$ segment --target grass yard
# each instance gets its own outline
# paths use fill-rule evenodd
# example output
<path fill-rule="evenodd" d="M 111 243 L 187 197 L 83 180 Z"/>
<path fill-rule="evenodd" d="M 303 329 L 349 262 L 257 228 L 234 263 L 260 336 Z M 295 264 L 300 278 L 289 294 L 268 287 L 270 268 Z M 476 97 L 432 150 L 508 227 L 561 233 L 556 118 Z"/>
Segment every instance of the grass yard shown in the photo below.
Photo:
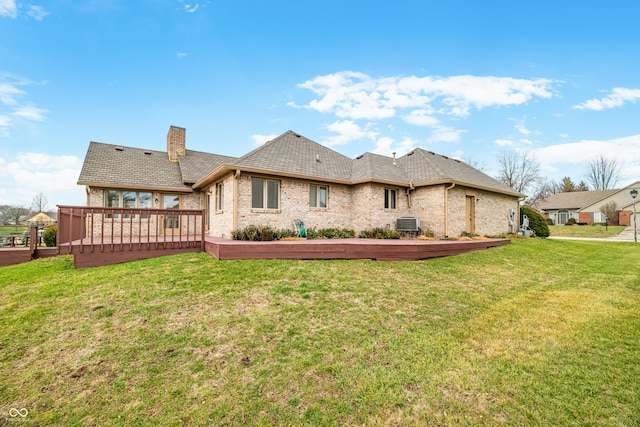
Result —
<path fill-rule="evenodd" d="M 549 226 L 550 234 L 552 236 L 581 237 L 594 238 L 615 236 L 626 228 L 623 226 L 610 226 L 606 227 L 601 225 L 581 226 L 574 225 L 572 226 Z"/>
<path fill-rule="evenodd" d="M 27 408 L 29 425 L 83 426 L 360 425 L 591 425 L 636 426 L 640 417 L 640 302 L 639 247 L 633 243 L 516 239 L 511 245 L 460 256 L 416 262 L 339 261 L 217 261 L 206 254 L 190 254 L 74 271 L 70 257 L 50 258 L 0 269 L 0 424 L 16 420 L 8 415 L 11 408 Z"/>

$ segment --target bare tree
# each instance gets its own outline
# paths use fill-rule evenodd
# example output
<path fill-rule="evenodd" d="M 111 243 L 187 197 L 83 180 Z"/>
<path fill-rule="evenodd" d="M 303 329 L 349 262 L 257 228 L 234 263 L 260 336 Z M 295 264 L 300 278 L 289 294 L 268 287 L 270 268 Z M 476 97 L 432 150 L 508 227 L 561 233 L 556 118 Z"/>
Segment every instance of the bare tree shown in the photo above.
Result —
<path fill-rule="evenodd" d="M 605 204 L 600 207 L 600 212 L 606 217 L 609 222 L 617 222 L 616 214 L 618 209 L 615 201 L 612 201 Z"/>
<path fill-rule="evenodd" d="M 547 179 L 540 179 L 532 195 L 528 198 L 527 203 L 532 206 L 536 206 L 540 202 L 546 200 L 550 196 L 557 193 L 561 192 L 561 186 L 560 184 Z"/>
<path fill-rule="evenodd" d="M 499 169 L 497 179 L 501 182 L 509 186 L 518 192 L 523 193 L 529 188 L 541 180 L 540 166 L 533 154 L 529 153 L 520 154 L 514 151 L 504 151 L 498 158 Z"/>
<path fill-rule="evenodd" d="M 48 201 L 46 197 L 43 193 L 39 193 L 33 198 L 31 207 L 33 211 L 37 213 L 42 212 L 46 209 L 48 202 Z"/>
<path fill-rule="evenodd" d="M 29 213 L 29 209 L 25 207 L 18 205 L 13 206 L 6 206 L 3 211 L 3 217 L 5 221 L 10 221 L 17 228 L 19 226 L 21 217 Z"/>
<path fill-rule="evenodd" d="M 610 158 L 600 155 L 589 162 L 586 171 L 586 179 L 594 190 L 602 190 L 613 189 L 619 181 L 619 177 L 621 166 L 618 164 L 616 159 Z"/>

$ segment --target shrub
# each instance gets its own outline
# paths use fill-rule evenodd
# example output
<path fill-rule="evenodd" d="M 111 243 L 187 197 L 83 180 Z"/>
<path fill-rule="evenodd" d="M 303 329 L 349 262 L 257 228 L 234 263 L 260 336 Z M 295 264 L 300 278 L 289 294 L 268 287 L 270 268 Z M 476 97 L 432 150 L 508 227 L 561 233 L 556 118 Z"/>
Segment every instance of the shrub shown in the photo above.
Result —
<path fill-rule="evenodd" d="M 42 240 L 46 247 L 55 247 L 57 243 L 57 226 L 54 225 L 47 228 L 42 234 Z"/>
<path fill-rule="evenodd" d="M 527 215 L 529 219 L 529 226 L 534 232 L 537 237 L 548 237 L 550 234 L 548 225 L 544 218 L 537 212 L 529 207 L 523 206 L 520 211 L 521 213 L 521 222 L 523 215 Z"/>
<path fill-rule="evenodd" d="M 569 218 L 565 224 L 566 225 L 575 225 L 577 222 L 575 218 Z"/>
<path fill-rule="evenodd" d="M 403 236 L 399 231 L 390 229 L 377 227 L 369 230 L 365 230 L 359 233 L 359 237 L 362 238 L 389 239 L 399 239 Z"/>
<path fill-rule="evenodd" d="M 269 226 L 261 226 L 249 225 L 243 229 L 237 230 L 233 230 L 231 233 L 233 240 L 256 241 L 271 241 L 276 240 L 278 235 L 276 231 Z"/>
<path fill-rule="evenodd" d="M 307 239 L 330 239 L 351 238 L 355 238 L 355 231 L 350 229 L 342 228 L 329 228 L 321 229 L 317 230 L 312 228 L 307 230 Z"/>
<path fill-rule="evenodd" d="M 553 219 L 549 218 L 547 218 L 546 221 L 548 225 L 554 225 Z"/>

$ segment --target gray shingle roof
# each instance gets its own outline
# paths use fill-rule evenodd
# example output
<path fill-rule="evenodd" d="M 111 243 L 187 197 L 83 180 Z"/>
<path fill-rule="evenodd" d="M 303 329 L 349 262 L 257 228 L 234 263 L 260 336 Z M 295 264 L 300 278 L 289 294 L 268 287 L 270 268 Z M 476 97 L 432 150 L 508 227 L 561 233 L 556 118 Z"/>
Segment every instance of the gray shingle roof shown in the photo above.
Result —
<path fill-rule="evenodd" d="M 237 159 L 238 158 L 200 152 L 187 149 L 185 155 L 179 157 L 179 162 L 182 175 L 182 180 L 186 183 L 194 183 L 201 179 L 220 166 L 224 164 L 236 163 Z"/>
<path fill-rule="evenodd" d="M 545 200 L 538 203 L 538 207 L 542 210 L 569 209 L 581 209 L 621 190 L 600 190 L 598 191 L 582 191 L 557 193 L 550 196 Z"/>
<path fill-rule="evenodd" d="M 276 174 L 280 173 L 340 181 L 350 181 L 352 160 L 345 156 L 291 131 L 288 131 L 238 159 L 234 166 L 269 172 Z"/>
<path fill-rule="evenodd" d="M 421 149 L 416 149 L 397 160 L 399 163 L 416 185 L 437 181 L 452 181 L 495 190 L 508 193 L 517 194 L 515 190 L 465 163 L 459 160 L 440 155 L 432 152 Z"/>
<path fill-rule="evenodd" d="M 178 190 L 192 190 L 190 185 L 204 179 L 209 174 L 222 166 L 241 169 L 282 176 L 295 176 L 328 181 L 349 183 L 375 181 L 407 186 L 411 183 L 415 185 L 427 185 L 431 183 L 453 182 L 497 191 L 516 196 L 520 194 L 505 185 L 463 162 L 420 149 L 415 150 L 397 159 L 395 166 L 392 158 L 367 152 L 353 160 L 290 130 L 239 158 L 206 153 L 190 150 L 176 162 L 170 162 L 165 152 L 91 142 L 77 184 L 130 188 L 154 188 Z M 198 185 L 205 185 L 203 180 Z"/>
<path fill-rule="evenodd" d="M 379 180 L 395 182 L 403 184 L 409 184 L 410 180 L 404 169 L 400 167 L 397 160 L 394 166 L 392 158 L 372 153 L 366 153 L 352 161 L 352 166 L 351 181 Z"/>
<path fill-rule="evenodd" d="M 156 151 L 94 142 L 90 142 L 88 149 L 78 181 L 79 185 L 92 185 L 119 186 L 123 188 L 158 188 L 170 190 L 190 190 L 191 188 L 183 183 L 179 163 L 169 162 L 167 152 Z"/>

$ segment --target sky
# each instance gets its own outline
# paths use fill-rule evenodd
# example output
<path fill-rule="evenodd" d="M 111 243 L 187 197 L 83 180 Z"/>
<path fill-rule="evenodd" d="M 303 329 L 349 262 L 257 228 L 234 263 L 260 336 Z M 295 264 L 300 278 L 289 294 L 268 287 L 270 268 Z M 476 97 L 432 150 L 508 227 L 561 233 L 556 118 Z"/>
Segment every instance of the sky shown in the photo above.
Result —
<path fill-rule="evenodd" d="M 619 189 L 640 179 L 640 4 L 637 0 L 496 1 L 366 0 L 281 1 L 215 0 L 71 0 L 39 1 L 0 0 L 0 204 L 30 206 L 35 194 L 44 193 L 50 210 L 57 205 L 85 205 L 85 188 L 76 184 L 89 141 L 93 141 L 165 151 L 168 126 L 186 127 L 187 149 L 239 157 L 290 129 L 352 158 L 367 152 L 400 156 L 418 147 L 471 163 L 492 176 L 498 175 L 497 159 L 506 149 L 535 156 L 546 178 L 556 181 L 567 175 L 576 183 L 586 179 L 586 166 L 599 155 L 617 161 L 621 168 Z"/>

